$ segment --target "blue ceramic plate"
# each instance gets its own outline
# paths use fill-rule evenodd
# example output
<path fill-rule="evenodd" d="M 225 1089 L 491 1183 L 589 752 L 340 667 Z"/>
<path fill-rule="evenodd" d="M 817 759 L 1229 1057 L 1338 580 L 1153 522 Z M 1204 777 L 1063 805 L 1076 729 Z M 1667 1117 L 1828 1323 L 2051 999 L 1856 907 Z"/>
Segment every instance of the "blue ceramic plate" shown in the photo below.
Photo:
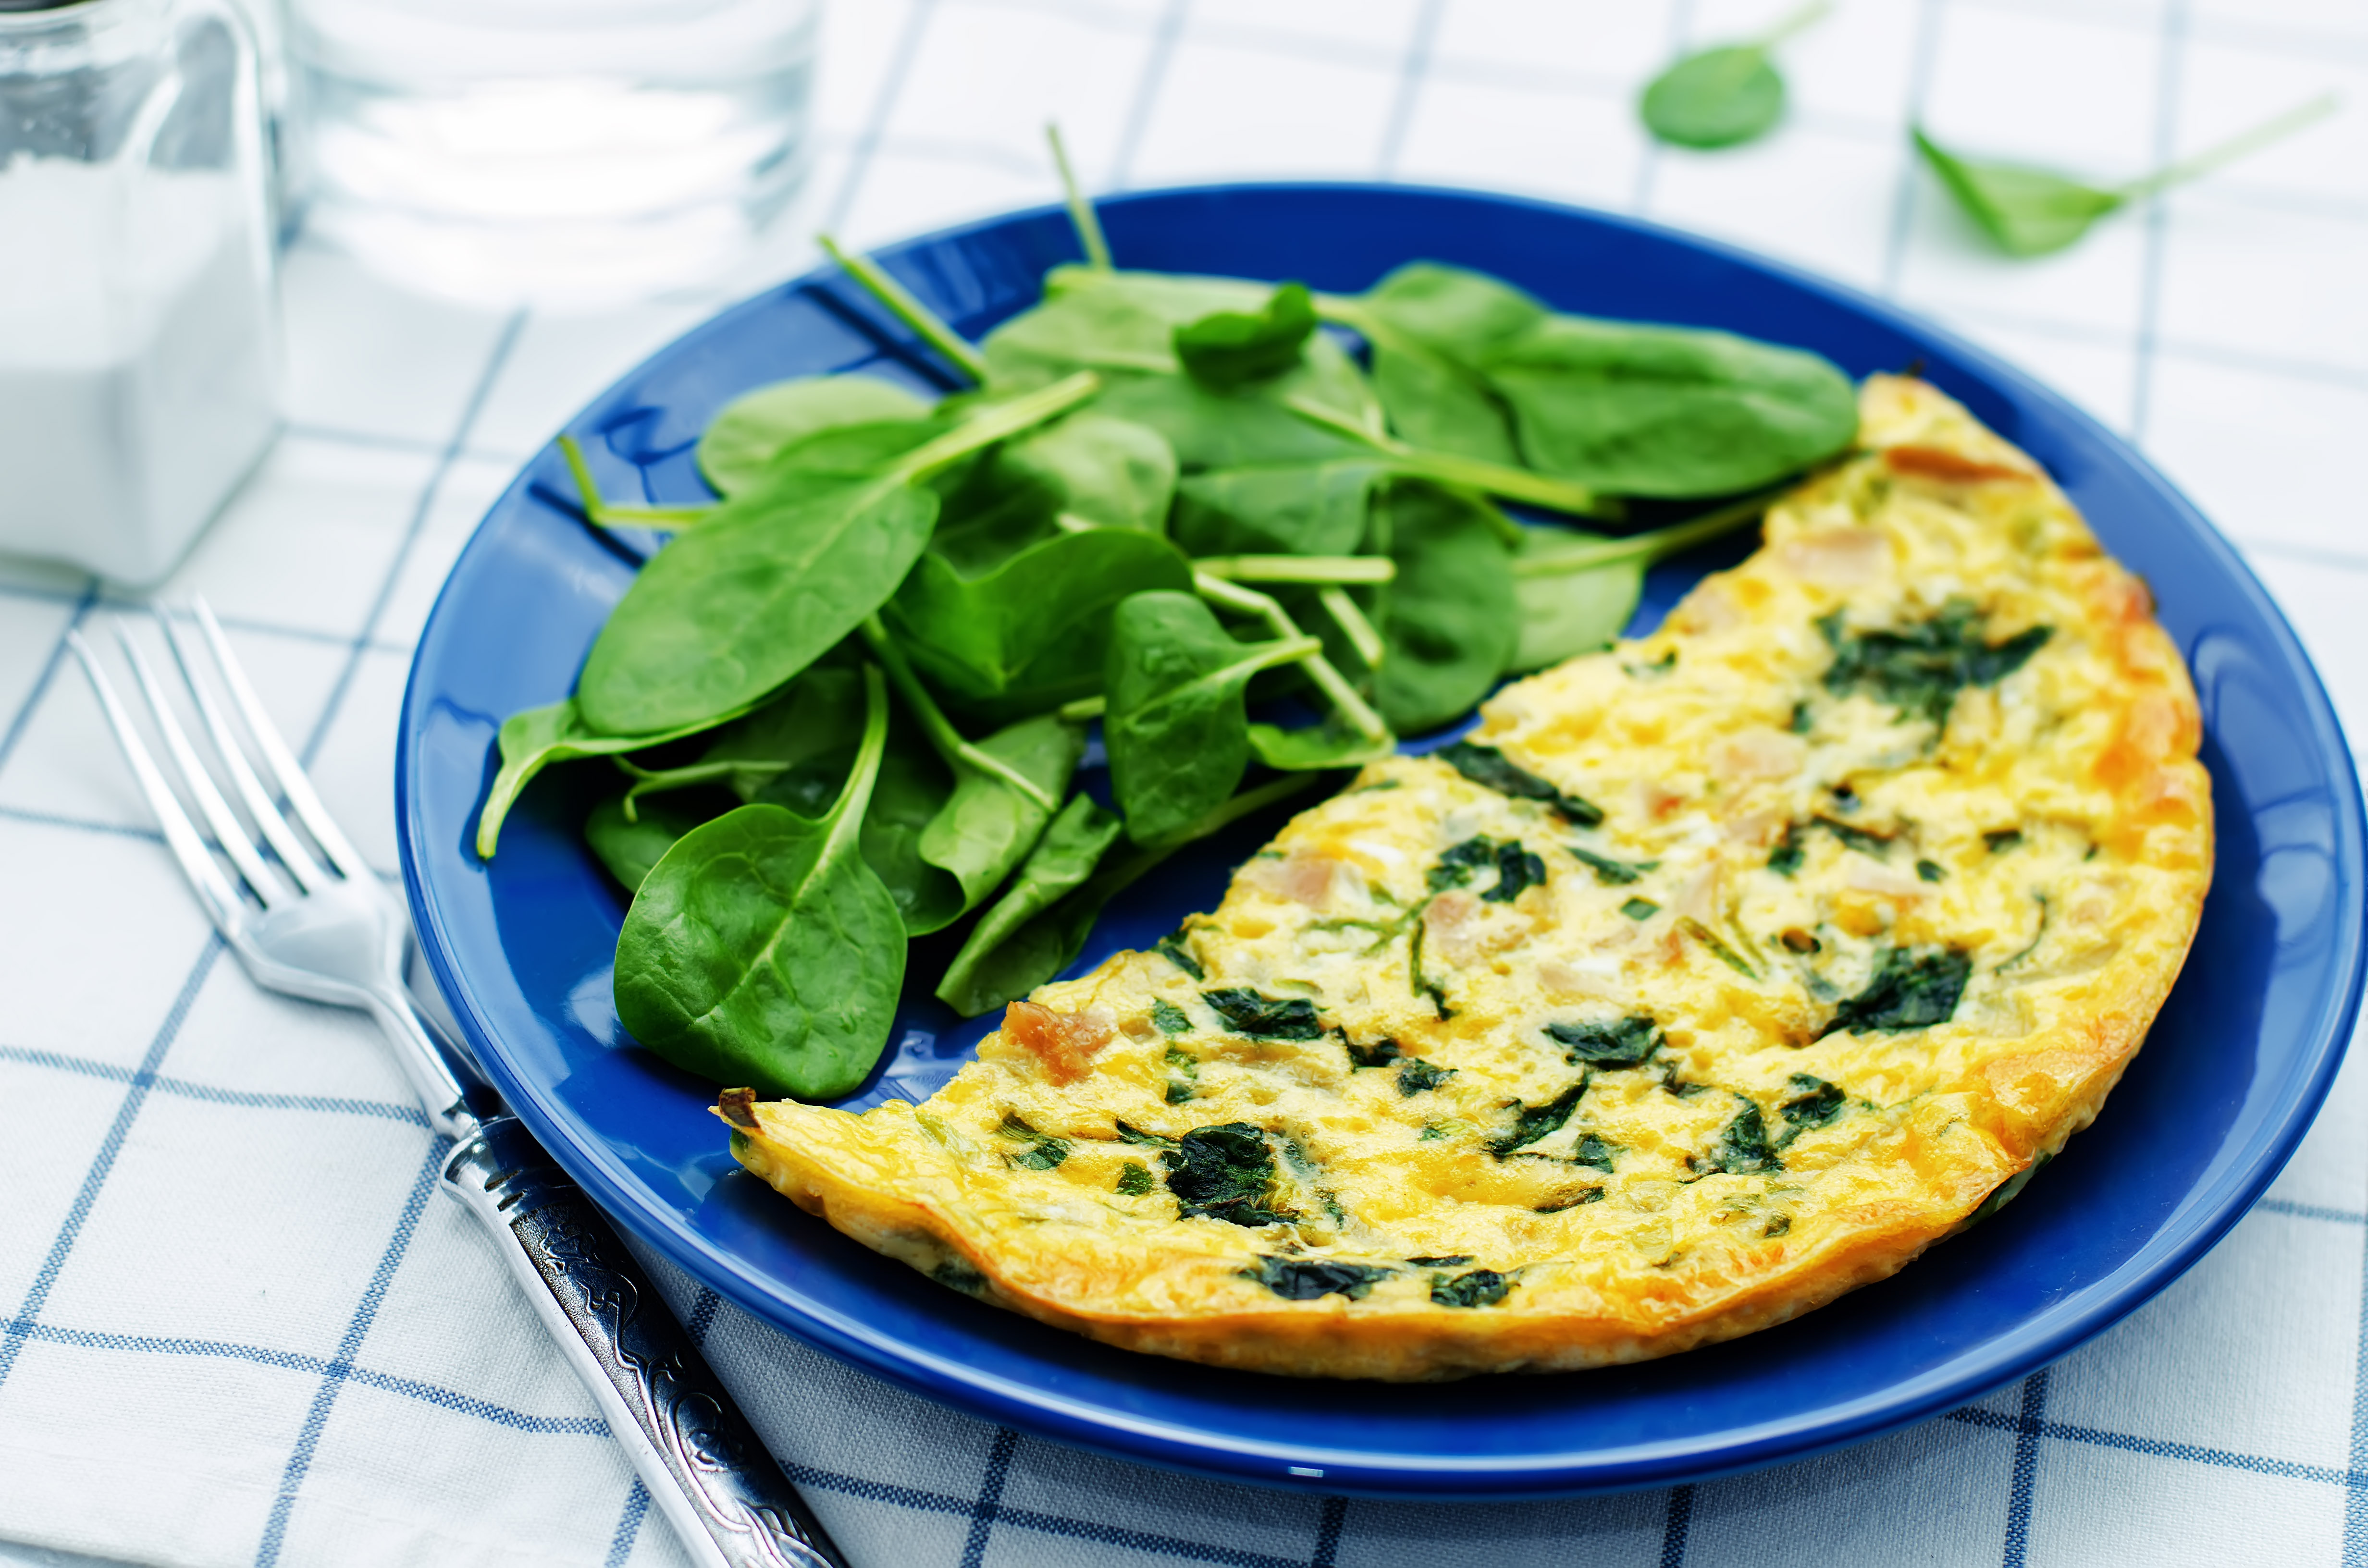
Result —
<path fill-rule="evenodd" d="M 559 456 L 546 450 L 495 505 L 449 580 L 418 647 L 404 712 L 397 780 L 404 871 L 425 953 L 476 1051 L 522 1118 L 608 1210 L 724 1296 L 805 1340 L 936 1399 L 1045 1437 L 1157 1464 L 1330 1491 L 1497 1497 L 1693 1481 L 1868 1437 L 1970 1401 L 2055 1358 L 2142 1304 L 2209 1249 L 2274 1177 L 2318 1108 L 2358 1008 L 2362 966 L 2362 818 L 2350 756 L 2319 682 L 2277 608 L 2205 519 L 2138 455 L 2061 398 L 1967 344 L 1867 297 L 1702 241 L 1601 214 L 1462 193 L 1349 185 L 1179 190 L 1110 200 L 1103 219 L 1122 264 L 1362 290 L 1402 261 L 1430 257 L 1498 274 L 1568 311 L 1714 326 L 1822 351 L 1853 374 L 1913 366 L 2047 466 L 2116 553 L 2148 580 L 2201 689 L 2219 831 L 2216 877 L 2192 959 L 2143 1052 L 2099 1120 L 2003 1215 L 1882 1282 L 1782 1328 L 1638 1368 L 1434 1386 L 1288 1382 L 1121 1353 L 980 1305 L 844 1239 L 736 1169 L 709 1109 L 714 1087 L 675 1072 L 620 1036 L 610 1001 L 610 957 L 624 903 L 581 845 L 577 827 L 607 770 L 592 764 L 548 775 L 509 821 L 496 862 L 481 865 L 469 844 L 503 716 L 563 696 L 638 557 L 580 522 Z M 689 453 L 703 425 L 734 394 L 783 376 L 865 368 L 928 390 L 950 385 L 939 368 L 851 287 L 818 275 L 740 304 L 658 353 L 573 421 L 611 496 L 704 500 Z M 1042 270 L 1077 255 L 1065 218 L 1050 208 L 911 243 L 882 257 L 923 299 L 972 336 L 1037 300 Z M 951 1075 L 980 1034 L 927 998 L 939 956 L 920 954 L 887 1062 L 851 1106 L 926 1095 Z M 1080 966 L 1151 939 L 1218 898 L 1229 870 L 1272 823 L 1141 888 L 1109 913 Z M 1713 559 L 1656 571 L 1639 622 L 1651 624 Z"/>

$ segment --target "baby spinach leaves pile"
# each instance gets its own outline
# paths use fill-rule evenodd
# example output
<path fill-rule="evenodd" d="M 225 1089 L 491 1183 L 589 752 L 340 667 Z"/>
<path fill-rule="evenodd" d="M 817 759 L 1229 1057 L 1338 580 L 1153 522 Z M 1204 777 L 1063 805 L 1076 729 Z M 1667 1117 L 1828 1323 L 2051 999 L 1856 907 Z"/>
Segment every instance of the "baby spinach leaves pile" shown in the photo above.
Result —
<path fill-rule="evenodd" d="M 669 533 L 601 629 L 569 699 L 509 719 L 477 834 L 481 855 L 495 853 L 504 817 L 542 767 L 607 757 L 620 788 L 591 812 L 586 842 L 634 896 L 616 952 L 619 1017 L 639 1040 L 689 1071 L 768 1093 L 827 1099 L 860 1085 L 887 1040 L 912 938 L 968 926 L 937 994 L 968 1015 L 1026 994 L 1075 959 L 1105 902 L 1180 846 L 1465 713 L 1501 678 L 1601 646 L 1626 623 L 1649 562 L 1754 519 L 1779 483 L 1847 449 L 1857 430 L 1850 382 L 1816 356 L 1715 333 L 1565 315 L 1495 278 L 1429 263 L 1403 267 L 1363 294 L 1116 269 L 1085 202 L 1073 201 L 1088 265 L 1053 268 L 1041 302 L 971 344 L 867 258 L 833 251 L 853 278 L 973 385 L 935 403 L 857 373 L 759 387 L 719 413 L 695 452 L 716 504 L 651 508 L 610 504 L 573 442 L 562 441 L 589 522 Z M 1464 870 L 1484 897 L 1507 897 L 1543 873 L 1533 852 L 1489 843 Z M 1244 1030 L 1303 1039 L 1297 1005 L 1216 990 L 1208 1000 Z M 1109 804 L 1076 787 L 1095 720 L 1109 760 Z M 1566 519 L 1625 519 L 1633 503 L 1663 527 L 1581 532 Z M 1464 746 L 1457 766 L 1505 773 L 1497 754 Z"/>

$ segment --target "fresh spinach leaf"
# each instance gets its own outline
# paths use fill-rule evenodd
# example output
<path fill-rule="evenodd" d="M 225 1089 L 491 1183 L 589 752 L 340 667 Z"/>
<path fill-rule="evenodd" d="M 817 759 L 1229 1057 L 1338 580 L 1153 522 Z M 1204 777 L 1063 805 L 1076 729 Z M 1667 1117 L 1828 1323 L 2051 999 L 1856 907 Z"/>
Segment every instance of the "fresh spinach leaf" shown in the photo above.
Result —
<path fill-rule="evenodd" d="M 510 716 L 497 733 L 500 766 L 480 812 L 474 847 L 481 858 L 491 858 L 495 852 L 503 822 L 528 783 L 551 763 L 598 756 L 617 756 L 685 738 L 741 716 L 746 706 L 648 733 L 617 733 L 596 731 L 585 722 L 575 698 Z"/>
<path fill-rule="evenodd" d="M 894 900 L 908 937 L 940 929 L 962 914 L 966 901 L 962 884 L 943 868 L 931 863 L 921 852 L 922 835 L 947 805 L 954 785 L 951 774 L 906 716 L 895 712 L 862 824 L 859 841 L 861 855 Z M 759 800 L 798 810 L 801 803 L 769 787 Z"/>
<path fill-rule="evenodd" d="M 1916 949 L 1887 948 L 1865 989 L 1839 1004 L 1835 1017 L 1822 1032 L 1881 1030 L 1895 1032 L 1929 1028 L 1951 1020 L 1969 977 L 1972 962 L 1969 954 L 1954 949 Z"/>
<path fill-rule="evenodd" d="M 836 795 L 862 734 L 864 710 L 860 674 L 853 665 L 817 664 L 748 715 L 719 728 L 695 762 L 655 771 L 620 762 L 634 780 L 624 798 L 623 810 L 637 815 L 651 796 L 687 788 L 720 785 L 746 803 L 763 799 L 818 817 Z"/>
<path fill-rule="evenodd" d="M 1588 1086 L 1588 1079 L 1584 1075 L 1553 1100 L 1534 1107 L 1515 1102 L 1516 1115 L 1513 1126 L 1506 1132 L 1487 1142 L 1486 1145 L 1489 1153 L 1499 1160 L 1559 1131 L 1568 1120 Z"/>
<path fill-rule="evenodd" d="M 1711 48 L 1683 57 L 1650 82 L 1639 104 L 1645 127 L 1662 142 L 1700 149 L 1718 149 L 1753 141 L 1769 131 L 1782 116 L 1785 101 L 1784 84 L 1769 60 L 1775 45 L 1822 17 L 1827 7 L 1823 0 L 1816 0 L 1762 37 L 1748 42 Z"/>
<path fill-rule="evenodd" d="M 1718 332 L 1557 315 L 1541 321 L 1487 353 L 1479 367 L 1513 412 L 1521 451 L 1532 467 L 1608 494 L 1668 498 L 1721 495 L 1762 486 L 1837 455 L 1857 437 L 1856 389 L 1844 373 L 1820 356 Z"/>
<path fill-rule="evenodd" d="M 609 736 L 669 731 L 737 712 L 782 684 L 854 631 L 888 598 L 919 556 L 939 510 L 937 493 L 916 482 L 969 454 L 1055 416 L 1095 390 L 1088 377 L 986 411 L 947 430 L 934 421 L 914 423 L 902 456 L 787 506 L 774 506 L 768 487 L 736 496 L 658 553 L 638 574 L 597 638 L 579 680 L 576 699 L 585 727 Z"/>
<path fill-rule="evenodd" d="M 764 1093 L 822 1100 L 846 1092 L 860 1083 L 884 1048 L 901 983 L 906 949 L 902 920 L 891 895 L 859 851 L 860 830 L 887 742 L 889 708 L 883 681 L 866 667 L 866 726 L 857 762 L 831 812 L 817 823 L 768 804 L 746 805 L 691 831 L 674 846 L 642 881 L 619 938 L 614 981 L 619 1018 L 642 1043 L 677 1065 L 723 1083 L 751 1085 Z"/>
<path fill-rule="evenodd" d="M 733 400 L 710 423 L 696 447 L 696 460 L 702 474 L 720 494 L 730 496 L 759 486 L 770 461 L 784 449 L 820 430 L 886 421 L 911 421 L 925 417 L 930 410 L 923 399 L 889 382 L 861 373 L 793 379 L 763 386 Z"/>
<path fill-rule="evenodd" d="M 1086 885 L 1105 852 L 1121 834 L 1121 822 L 1083 794 L 1071 800 L 1045 830 L 1004 897 L 981 917 L 939 983 L 935 994 L 964 1017 L 976 1017 L 1025 994 L 1069 963 L 1100 906 L 1098 902 L 1081 913 L 1063 907 L 1065 899 Z"/>
<path fill-rule="evenodd" d="M 1481 1267 L 1454 1277 L 1433 1275 L 1429 1297 L 1434 1304 L 1463 1309 L 1474 1309 L 1499 1304 L 1508 1294 L 1514 1282 L 1511 1276 Z"/>
<path fill-rule="evenodd" d="M 1289 730 L 1259 722 L 1248 725 L 1248 740 L 1258 761 L 1268 767 L 1281 771 L 1317 772 L 1357 767 L 1395 754 L 1394 736 L 1368 737 L 1339 722 L 1336 715 L 1321 723 Z"/>
<path fill-rule="evenodd" d="M 960 767 L 951 791 L 919 833 L 915 846 L 921 859 L 949 874 L 959 887 L 957 908 L 941 925 L 980 904 L 1037 846 L 1053 814 L 1001 776 Z M 1083 731 L 1048 713 L 1008 727 L 977 744 L 984 753 L 1002 762 L 1055 801 L 1063 798 L 1084 745 Z M 936 926 L 911 929 L 916 936 Z"/>
<path fill-rule="evenodd" d="M 1567 1062 L 1604 1068 L 1626 1068 L 1643 1064 L 1662 1044 L 1662 1030 L 1651 1017 L 1629 1016 L 1609 1023 L 1598 1022 L 1548 1023 L 1543 1031 L 1565 1049 Z"/>
<path fill-rule="evenodd" d="M 612 798 L 600 802 L 590 814 L 585 826 L 586 842 L 611 876 L 629 892 L 637 890 L 648 872 L 677 839 L 710 818 L 701 814 L 666 805 L 642 808 L 636 821 L 625 818 L 620 799 Z"/>
<path fill-rule="evenodd" d="M 1274 1153 L 1264 1131 L 1247 1123 L 1232 1123 L 1195 1129 L 1160 1155 L 1169 1190 L 1178 1199 L 1180 1218 L 1209 1217 L 1248 1228 L 1290 1223 L 1297 1214 L 1276 1206 Z"/>
<path fill-rule="evenodd" d="M 1403 1098 L 1438 1088 L 1459 1070 L 1441 1067 L 1417 1057 L 1406 1057 L 1400 1062 L 1395 1078 L 1396 1088 Z"/>
<path fill-rule="evenodd" d="M 1545 315 L 1545 307 L 1518 290 L 1479 274 L 1429 263 L 1415 263 L 1396 269 L 1367 294 L 1353 301 L 1326 301 L 1326 309 L 1367 337 L 1376 390 L 1396 432 L 1414 446 L 1509 466 L 1520 463 L 1508 410 L 1476 369 L 1475 357 Z"/>
<path fill-rule="evenodd" d="M 1166 439 L 1149 426 L 1088 408 L 998 449 L 991 461 L 999 480 L 1008 484 L 1038 486 L 1059 494 L 1059 510 L 1100 527 L 1158 534 L 1165 530 L 1178 480 L 1178 461 Z"/>
<path fill-rule="evenodd" d="M 1531 672 L 1608 646 L 1629 624 L 1640 601 L 1646 562 L 1640 556 L 1575 573 L 1516 573 L 1514 586 L 1520 630 L 1512 655 L 1500 674 L 1508 676 Z M 1592 551 L 1606 542 L 1603 537 L 1562 528 L 1525 527 L 1517 560 L 1532 565 Z"/>
<path fill-rule="evenodd" d="M 1172 329 L 1173 351 L 1190 377 L 1217 392 L 1229 392 L 1252 383 L 1272 380 L 1299 365 L 1304 347 L 1316 328 L 1316 316 L 1308 290 L 1300 283 L 1284 283 L 1276 289 L 1260 312 L 1216 311 Z"/>
<path fill-rule="evenodd" d="M 1231 987 L 1201 992 L 1202 998 L 1223 1017 L 1233 1031 L 1255 1039 L 1302 1041 L 1318 1040 L 1326 1032 L 1313 1001 L 1305 998 L 1272 998 L 1248 988 Z"/>
<path fill-rule="evenodd" d="M 1279 1297 L 1294 1301 L 1312 1301 L 1330 1293 L 1351 1301 L 1365 1298 L 1373 1284 L 1397 1271 L 1386 1267 L 1330 1260 L 1295 1259 L 1262 1255 L 1252 1267 L 1240 1270 L 1241 1275 L 1264 1286 Z"/>
<path fill-rule="evenodd" d="M 1366 537 L 1374 489 L 1391 470 L 1387 458 L 1370 452 L 1353 452 L 1315 461 L 1253 464 L 1202 472 L 1179 483 L 1171 533 L 1180 546 L 1196 557 L 1269 554 L 1345 556 L 1357 552 Z"/>
<path fill-rule="evenodd" d="M 1232 796 L 1251 755 L 1246 708 L 1247 683 L 1258 671 L 1305 656 L 1319 647 L 1312 638 L 1247 646 L 1231 638 L 1201 599 L 1178 592 L 1137 593 L 1120 602 L 1113 615 L 1106 672 L 1104 733 L 1114 793 L 1134 843 L 1144 846 L 1184 829 Z"/>
<path fill-rule="evenodd" d="M 1782 1170 L 1782 1161 L 1769 1143 L 1763 1114 L 1756 1102 L 1748 1101 L 1722 1131 L 1712 1153 L 1707 1158 L 1689 1158 L 1689 1167 L 1700 1174 L 1753 1174 Z"/>
<path fill-rule="evenodd" d="M 2074 244 L 2099 219 L 2130 203 L 2208 173 L 2276 142 L 2334 111 L 2338 99 L 2328 93 L 2213 148 L 2122 186 L 2098 188 L 2038 167 L 1971 159 L 1943 150 L 1917 127 L 1911 133 L 1917 149 L 1959 205 L 2003 252 L 2021 258 L 2049 254 Z"/>
<path fill-rule="evenodd" d="M 1567 820 L 1582 827 L 1599 826 L 1604 818 L 1600 809 L 1581 798 L 1562 792 L 1546 780 L 1516 765 L 1498 749 L 1477 743 L 1459 741 L 1439 749 L 1434 755 L 1473 782 L 1509 798 L 1540 801 Z"/>
<path fill-rule="evenodd" d="M 1037 711 L 1099 690 L 1108 660 L 1112 610 L 1123 598 L 1139 592 L 1190 590 L 1190 564 L 1166 540 L 1146 533 L 1111 528 L 1056 536 L 1028 547 L 977 575 L 966 575 L 935 551 L 925 552 L 883 609 L 883 619 L 916 665 L 951 703 L 994 715 Z"/>
<path fill-rule="evenodd" d="M 1151 1005 L 1151 1017 L 1156 1027 L 1163 1033 L 1170 1035 L 1193 1032 L 1193 1025 L 1189 1015 L 1172 1003 L 1163 998 L 1156 998 Z"/>
<path fill-rule="evenodd" d="M 1382 630 L 1387 652 L 1375 678 L 1374 703 L 1390 727 L 1401 734 L 1419 734 L 1464 714 L 1486 694 L 1515 653 L 1520 631 L 1508 551 L 1495 523 L 1502 517 L 1486 500 L 1424 483 L 1400 481 L 1381 488 L 1374 505 L 1374 526 L 1397 570 L 1387 591 Z"/>
<path fill-rule="evenodd" d="M 1827 688 L 1839 694 L 1862 692 L 1897 710 L 1903 718 L 1919 718 L 1944 727 L 1958 692 L 1966 686 L 1991 687 L 2017 671 L 2051 639 L 2052 628 L 2036 624 L 1996 644 L 1986 642 L 1980 615 L 1969 603 L 1953 600 L 1930 619 L 1892 630 L 1850 630 L 1838 609 L 1816 622 L 1835 655 L 1823 678 Z"/>

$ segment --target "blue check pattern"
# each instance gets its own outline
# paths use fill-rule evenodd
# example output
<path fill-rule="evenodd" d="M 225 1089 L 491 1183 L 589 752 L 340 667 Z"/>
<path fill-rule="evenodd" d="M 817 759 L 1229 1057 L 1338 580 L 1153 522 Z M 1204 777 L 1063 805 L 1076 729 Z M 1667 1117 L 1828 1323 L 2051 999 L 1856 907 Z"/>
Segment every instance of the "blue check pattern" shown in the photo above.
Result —
<path fill-rule="evenodd" d="M 2354 449 L 2368 421 L 2368 13 L 2341 0 L 1851 0 L 1785 50 L 1793 118 L 1770 143 L 1717 158 L 1654 151 L 1629 108 L 1649 71 L 1685 43 L 1752 34 L 1786 7 L 1709 0 L 869 0 L 829 12 L 812 180 L 775 253 L 727 285 L 597 317 L 493 316 L 416 300 L 305 244 L 289 257 L 290 418 L 279 449 L 175 579 L 210 595 L 335 810 L 390 875 L 392 722 L 412 642 L 450 559 L 507 475 L 598 385 L 727 299 L 806 265 L 815 228 L 866 245 L 1053 195 L 1037 128 L 1057 115 L 1100 188 L 1258 175 L 1397 178 L 1516 189 L 1640 213 L 1793 259 L 1922 309 L 2038 371 L 2146 447 L 2218 518 L 2288 608 L 2355 727 L 2368 715 L 2368 549 L 2358 538 Z M 593 1413 L 461 1218 L 429 1201 L 439 1149 L 363 1024 L 255 991 L 200 923 L 68 666 L 63 634 L 110 619 L 115 597 L 72 574 L 0 563 L 0 1565 L 39 1550 L 176 1564 L 676 1563 L 684 1559 Z M 2193 1271 L 2131 1320 L 2022 1383 L 1901 1435 L 1758 1474 L 1611 1498 L 1484 1506 L 1350 1500 L 1208 1483 L 1066 1450 L 938 1408 L 782 1337 L 663 1265 L 661 1282 L 786 1466 L 860 1564 L 2057 1564 L 2224 1561 L 2368 1565 L 2368 1072 L 2352 1068 L 2272 1195 Z M 1983 257 L 1902 151 L 1911 120 L 1964 145 L 2127 176 L 2347 80 L 2353 108 L 2312 138 L 2106 224 L 2073 256 L 2019 268 Z"/>

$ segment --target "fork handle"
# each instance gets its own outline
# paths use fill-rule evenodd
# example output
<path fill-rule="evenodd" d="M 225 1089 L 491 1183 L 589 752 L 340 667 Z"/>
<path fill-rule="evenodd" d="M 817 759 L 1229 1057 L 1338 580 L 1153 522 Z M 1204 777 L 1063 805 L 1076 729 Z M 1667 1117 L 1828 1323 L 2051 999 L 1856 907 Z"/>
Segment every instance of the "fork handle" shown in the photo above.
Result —
<path fill-rule="evenodd" d="M 444 1168 L 442 1187 L 481 1220 L 495 1238 L 516 1280 L 596 1400 L 649 1492 L 700 1568 L 847 1568 L 843 1558 L 772 1460 L 693 1343 L 597 1207 L 554 1164 L 514 1116 L 495 1116 L 456 1149 Z"/>

